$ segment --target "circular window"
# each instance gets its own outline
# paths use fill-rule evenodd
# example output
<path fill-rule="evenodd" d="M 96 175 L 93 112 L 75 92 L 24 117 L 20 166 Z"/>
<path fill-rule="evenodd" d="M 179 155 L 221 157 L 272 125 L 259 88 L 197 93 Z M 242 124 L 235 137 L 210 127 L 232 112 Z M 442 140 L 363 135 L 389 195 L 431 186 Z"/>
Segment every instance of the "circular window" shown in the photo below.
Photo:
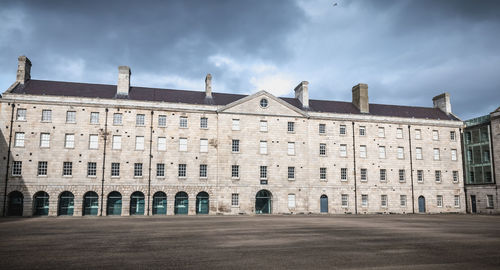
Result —
<path fill-rule="evenodd" d="M 260 100 L 260 105 L 262 108 L 266 108 L 268 105 L 268 100 L 264 98 Z"/>

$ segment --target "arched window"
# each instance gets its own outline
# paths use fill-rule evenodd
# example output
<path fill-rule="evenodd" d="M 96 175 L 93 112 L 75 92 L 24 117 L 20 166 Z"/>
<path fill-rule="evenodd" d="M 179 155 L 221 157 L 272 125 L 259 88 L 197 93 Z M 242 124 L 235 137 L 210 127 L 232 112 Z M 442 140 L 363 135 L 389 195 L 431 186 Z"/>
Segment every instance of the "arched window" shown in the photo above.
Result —
<path fill-rule="evenodd" d="M 33 214 L 36 216 L 47 216 L 49 212 L 49 196 L 46 192 L 42 191 L 38 191 L 34 196 L 34 200 L 33 204 L 34 204 L 33 210 Z"/>
<path fill-rule="evenodd" d="M 197 194 L 196 199 L 196 214 L 208 214 L 209 212 L 209 194 L 205 192 L 201 192 Z"/>
<path fill-rule="evenodd" d="M 188 214 L 188 197 L 187 193 L 183 192 L 179 192 L 175 195 L 174 214 Z"/>
<path fill-rule="evenodd" d="M 18 191 L 13 191 L 9 193 L 8 198 L 8 202 L 7 215 L 10 216 L 22 216 L 23 212 L 23 201 L 24 197 L 22 193 Z"/>
<path fill-rule="evenodd" d="M 108 194 L 107 205 L 107 215 L 121 215 L 122 209 L 122 197 L 120 193 L 115 191 L 112 192 Z"/>
<path fill-rule="evenodd" d="M 144 211 L 145 201 L 143 192 L 137 191 L 133 193 L 132 194 L 130 200 L 130 215 L 144 215 Z"/>
<path fill-rule="evenodd" d="M 86 192 L 83 198 L 83 215 L 86 216 L 86 215 L 95 216 L 98 214 L 99 201 L 98 200 L 99 198 L 97 193 L 92 191 Z"/>
<path fill-rule="evenodd" d="M 65 191 L 60 194 L 59 198 L 58 211 L 58 215 L 61 215 L 72 216 L 74 211 L 74 194 L 68 191 Z"/>
<path fill-rule="evenodd" d="M 167 197 L 165 193 L 160 191 L 158 192 L 156 192 L 153 196 L 153 207 L 152 211 L 153 215 L 166 215 L 167 211 Z"/>

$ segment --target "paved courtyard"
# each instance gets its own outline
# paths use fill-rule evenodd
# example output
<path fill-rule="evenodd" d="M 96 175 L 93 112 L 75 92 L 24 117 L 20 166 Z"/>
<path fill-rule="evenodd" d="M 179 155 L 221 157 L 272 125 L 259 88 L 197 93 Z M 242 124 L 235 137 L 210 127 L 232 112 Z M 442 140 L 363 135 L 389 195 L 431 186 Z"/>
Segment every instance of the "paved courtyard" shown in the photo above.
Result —
<path fill-rule="evenodd" d="M 98 269 L 102 268 L 125 269 L 318 269 L 351 268 L 430 269 L 500 269 L 500 216 L 440 215 L 402 215 L 350 216 L 228 216 L 110 217 L 83 218 L 79 217 L 63 218 L 0 218 L 0 269 Z"/>

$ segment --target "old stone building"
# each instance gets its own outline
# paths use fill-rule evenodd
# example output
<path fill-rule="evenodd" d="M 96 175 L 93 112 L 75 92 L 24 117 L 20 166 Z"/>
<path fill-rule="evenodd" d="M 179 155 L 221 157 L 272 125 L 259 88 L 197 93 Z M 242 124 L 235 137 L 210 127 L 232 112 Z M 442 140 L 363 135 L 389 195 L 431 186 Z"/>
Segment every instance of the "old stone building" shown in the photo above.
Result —
<path fill-rule="evenodd" d="M 30 77 L 31 62 L 23 55 L 19 60 L 17 80 L 0 98 L 1 163 L 0 170 L 0 210 L 7 215 L 112 215 L 300 213 L 415 213 L 466 212 L 461 156 L 461 121 L 452 114 L 449 95 L 443 94 L 433 98 L 433 107 L 418 107 L 372 104 L 368 103 L 368 85 L 358 84 L 352 88 L 352 102 L 345 102 L 309 99 L 309 85 L 304 80 L 295 89 L 295 98 L 276 97 L 264 90 L 248 96 L 212 92 L 211 76 L 207 75 L 204 92 L 136 87 L 130 85 L 131 72 L 128 67 L 119 67 L 118 85 L 110 85 L 34 80 Z"/>

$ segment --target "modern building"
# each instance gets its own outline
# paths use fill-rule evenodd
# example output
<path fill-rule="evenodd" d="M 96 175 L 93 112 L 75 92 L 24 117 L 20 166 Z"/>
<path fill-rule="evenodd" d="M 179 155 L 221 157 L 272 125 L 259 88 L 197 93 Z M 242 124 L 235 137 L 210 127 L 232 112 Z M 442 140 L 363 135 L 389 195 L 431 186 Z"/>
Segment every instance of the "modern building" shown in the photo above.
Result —
<path fill-rule="evenodd" d="M 499 202 L 498 200 L 499 186 L 497 182 L 500 176 L 500 164 L 500 154 L 498 150 L 500 147 L 500 108 L 490 114 L 465 121 L 465 125 L 463 138 L 465 189 L 467 196 L 467 212 L 472 213 L 500 213 Z"/>
<path fill-rule="evenodd" d="M 244 95 L 212 92 L 211 76 L 207 74 L 204 91 L 171 90 L 130 86 L 130 67 L 120 66 L 117 85 L 109 85 L 37 80 L 30 79 L 31 61 L 22 55 L 18 62 L 17 80 L 0 98 L 0 163 L 0 209 L 4 215 L 127 215 L 313 213 L 465 213 L 465 199 L 462 169 L 461 133 L 462 121 L 452 114 L 449 94 L 433 97 L 433 107 L 419 107 L 373 104 L 368 102 L 368 85 L 358 84 L 352 88 L 352 102 L 308 99 L 309 85 L 305 80 L 295 87 L 295 97 L 277 97 L 265 91 Z"/>

